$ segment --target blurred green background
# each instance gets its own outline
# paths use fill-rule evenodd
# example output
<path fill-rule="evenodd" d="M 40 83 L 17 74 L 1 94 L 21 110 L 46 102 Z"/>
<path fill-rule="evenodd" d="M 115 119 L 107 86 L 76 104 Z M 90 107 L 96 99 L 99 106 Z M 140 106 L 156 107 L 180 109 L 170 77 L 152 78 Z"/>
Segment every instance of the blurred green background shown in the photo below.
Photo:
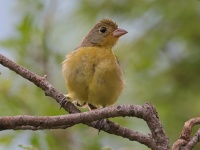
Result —
<path fill-rule="evenodd" d="M 193 117 L 200 116 L 200 4 L 200 0 L 182 0 L 170 1 L 148 0 L 140 0 L 135 1 L 129 0 L 103 0 L 99 1 L 87 0 L 68 1 L 60 0 L 27 0 L 5 1 L 2 0 L 0 8 L 0 53 L 41 76 L 46 74 L 50 83 L 63 93 L 67 92 L 61 73 L 61 62 L 65 59 L 65 55 L 77 47 L 80 43 L 82 39 L 98 20 L 105 18 L 109 18 L 118 23 L 119 27 L 126 29 L 129 33 L 121 38 L 114 50 L 118 58 L 123 69 L 126 82 L 126 88 L 116 104 L 137 104 L 142 105 L 146 102 L 151 102 L 157 109 L 161 121 L 172 145 L 179 136 L 183 126 L 184 122 Z M 147 150 L 147 147 L 135 142 L 102 132 L 98 135 L 95 129 L 80 124 L 65 130 L 25 131 L 1 131 L 0 138 L 0 150 L 20 150 L 24 149 L 45 150 L 104 150 L 108 149 L 117 150 Z M 59 110 L 59 106 L 53 99 L 46 97 L 40 89 L 28 81 L 6 68 L 0 65 L 0 101 L 1 99 L 0 112 L 0 116 L 17 115 L 62 115 L 67 113 L 63 110 Z M 121 125 L 146 134 L 150 133 L 149 129 L 144 121 L 139 119 L 126 117 L 112 119 Z M 196 146 L 196 150 L 200 149 L 200 146 Z"/>

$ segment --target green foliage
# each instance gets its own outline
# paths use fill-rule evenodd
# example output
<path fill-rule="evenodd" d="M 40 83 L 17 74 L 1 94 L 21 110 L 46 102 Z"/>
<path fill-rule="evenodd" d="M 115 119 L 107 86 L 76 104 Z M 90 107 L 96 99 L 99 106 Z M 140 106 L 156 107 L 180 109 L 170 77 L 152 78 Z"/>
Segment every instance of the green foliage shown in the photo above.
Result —
<path fill-rule="evenodd" d="M 106 0 L 98 1 L 86 0 L 73 2 L 65 1 L 42 1 L 38 0 L 34 1 L 29 0 L 27 1 L 20 0 L 15 4 L 17 9 L 11 10 L 21 18 L 16 26 L 16 34 L 7 39 L 0 41 L 0 46 L 6 49 L 16 62 L 25 67 L 42 76 L 47 73 L 48 80 L 63 93 L 67 93 L 64 82 L 61 75 L 61 62 L 65 59 L 65 54 L 77 47 L 83 37 L 96 21 L 102 18 L 110 18 L 117 22 L 120 27 L 126 29 L 129 33 L 123 37 L 115 48 L 115 52 L 123 69 L 127 83 L 124 92 L 116 104 L 143 104 L 148 101 L 155 105 L 158 111 L 159 116 L 169 138 L 172 144 L 178 138 L 184 122 L 193 117 L 200 116 L 199 106 L 200 104 L 200 96 L 199 92 L 200 86 L 200 49 L 200 30 L 199 26 L 200 22 L 199 16 L 200 2 L 195 0 L 160 1 L 150 0 L 135 1 L 127 0 L 122 1 L 118 0 Z M 43 131 L 44 136 L 37 134 L 39 131 L 29 133 L 31 136 L 29 143 L 23 143 L 23 139 L 18 145 L 32 145 L 29 147 L 21 146 L 21 149 L 31 149 L 37 148 L 41 150 L 46 143 L 46 148 L 51 150 L 58 149 L 80 149 L 84 150 L 91 149 L 97 150 L 106 149 L 132 149 L 143 150 L 148 148 L 136 143 L 110 135 L 102 133 L 98 136 L 96 130 L 80 125 L 79 125 L 66 130 L 59 130 Z M 51 99 L 44 96 L 43 92 L 32 84 L 10 71 L 6 70 L 1 70 L 0 79 L 0 93 L 2 116 L 23 114 L 36 115 L 58 115 L 67 114 L 64 110 L 59 111 L 59 105 Z M 144 122 L 133 118 L 116 118 L 115 121 L 122 125 L 144 133 L 149 133 L 148 128 Z M 11 145 L 11 141 L 16 137 L 12 134 L 4 134 L 0 139 L 2 145 Z M 16 136 L 22 133 L 26 134 L 26 132 L 14 132 Z M 43 138 L 43 142 L 39 141 Z M 195 149 L 199 149 L 198 145 Z"/>

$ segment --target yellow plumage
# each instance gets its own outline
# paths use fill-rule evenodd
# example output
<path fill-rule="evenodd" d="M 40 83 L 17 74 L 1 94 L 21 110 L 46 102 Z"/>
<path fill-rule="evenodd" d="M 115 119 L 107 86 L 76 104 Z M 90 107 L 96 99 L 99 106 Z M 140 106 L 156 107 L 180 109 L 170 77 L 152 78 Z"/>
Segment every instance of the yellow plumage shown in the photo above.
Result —
<path fill-rule="evenodd" d="M 62 70 L 66 83 L 68 89 L 69 95 L 68 95 L 72 101 L 78 100 L 81 104 L 85 102 L 90 103 L 97 106 L 103 106 L 103 107 L 114 104 L 121 92 L 124 86 L 123 78 L 122 73 L 116 58 L 111 49 L 104 49 L 96 47 L 82 47 L 68 54 L 65 61 L 63 62 L 63 66 Z"/>
<path fill-rule="evenodd" d="M 117 60 L 112 50 L 113 46 L 117 43 L 119 37 L 127 33 L 127 31 L 118 28 L 117 24 L 108 19 L 103 19 L 96 24 L 83 40 L 80 46 L 75 50 L 68 54 L 63 62 L 62 70 L 63 76 L 65 80 L 68 91 L 67 99 L 71 101 L 77 101 L 80 106 L 87 104 L 97 107 L 105 107 L 114 104 L 121 93 L 124 86 L 123 75 Z"/>

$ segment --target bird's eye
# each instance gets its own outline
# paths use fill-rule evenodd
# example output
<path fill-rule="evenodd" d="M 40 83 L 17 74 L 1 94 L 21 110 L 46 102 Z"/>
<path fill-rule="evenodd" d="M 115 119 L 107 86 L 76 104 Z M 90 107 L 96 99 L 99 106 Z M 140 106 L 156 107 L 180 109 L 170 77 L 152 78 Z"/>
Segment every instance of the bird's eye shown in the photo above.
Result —
<path fill-rule="evenodd" d="M 105 33 L 107 29 L 105 28 L 107 27 L 102 27 L 98 30 L 102 33 Z"/>

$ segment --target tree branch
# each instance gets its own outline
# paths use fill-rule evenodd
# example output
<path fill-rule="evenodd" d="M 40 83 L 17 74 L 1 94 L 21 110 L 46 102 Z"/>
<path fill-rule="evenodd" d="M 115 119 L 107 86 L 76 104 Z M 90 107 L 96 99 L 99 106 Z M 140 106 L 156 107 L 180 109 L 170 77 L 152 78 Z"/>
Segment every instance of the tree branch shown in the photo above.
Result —
<path fill-rule="evenodd" d="M 192 130 L 192 129 L 195 125 L 200 124 L 200 117 L 196 117 L 198 118 L 193 118 L 187 121 L 187 123 L 186 121 L 182 130 L 182 132 L 179 138 L 173 145 L 172 149 L 175 150 L 191 150 L 200 140 L 200 129 L 197 131 L 195 135 L 191 138 Z"/>
<path fill-rule="evenodd" d="M 107 121 L 102 128 L 102 130 L 108 133 L 114 134 L 122 137 L 127 138 L 130 140 L 137 141 L 142 144 L 144 144 L 150 148 L 154 150 L 169 150 L 169 141 L 165 134 L 164 130 L 160 122 L 156 111 L 154 107 L 150 103 L 146 103 L 146 104 L 142 106 L 134 105 L 122 105 L 114 107 L 114 106 L 82 113 L 72 104 L 72 103 L 68 102 L 64 104 L 63 108 L 71 114 L 65 116 L 45 117 L 38 117 L 28 116 L 24 116 L 8 117 L 5 123 L 5 117 L 0 118 L 0 130 L 7 129 L 28 129 L 32 130 L 45 129 L 62 128 L 66 128 L 78 123 L 83 123 L 94 128 L 98 128 L 96 126 L 96 122 L 90 122 L 92 121 L 99 120 L 105 118 L 115 117 L 122 116 L 128 116 L 137 117 L 142 119 L 146 121 L 148 126 L 150 128 L 152 135 L 145 135 L 126 128 L 122 127 L 115 123 L 111 121 Z M 60 104 L 64 98 L 65 99 L 64 95 L 62 94 L 56 89 L 47 81 L 45 76 L 41 77 L 37 75 L 23 67 L 15 63 L 4 56 L 0 54 L 0 64 L 10 69 L 26 79 L 27 79 L 43 90 L 46 96 L 49 96 L 53 98 Z M 61 124 L 54 124 L 58 122 Z"/>

